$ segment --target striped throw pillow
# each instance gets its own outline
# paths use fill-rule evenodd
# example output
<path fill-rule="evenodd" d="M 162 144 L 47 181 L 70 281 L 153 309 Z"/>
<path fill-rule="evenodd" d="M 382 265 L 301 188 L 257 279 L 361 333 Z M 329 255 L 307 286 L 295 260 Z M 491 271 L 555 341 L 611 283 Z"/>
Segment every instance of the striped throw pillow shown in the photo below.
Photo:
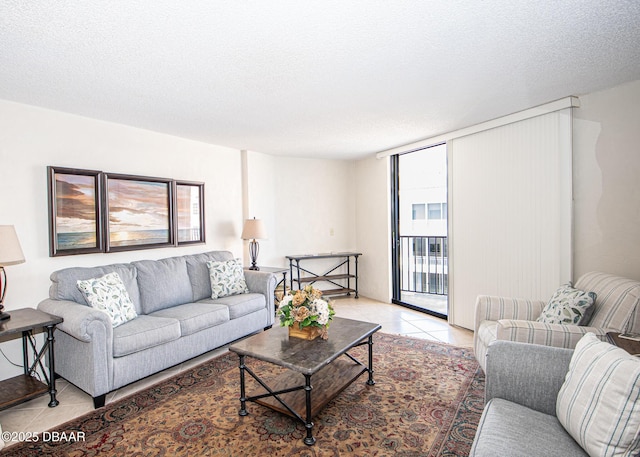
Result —
<path fill-rule="evenodd" d="M 640 450 L 640 358 L 632 356 L 622 349 L 600 340 L 592 333 L 587 333 L 577 344 L 569 366 L 569 370 L 557 398 L 556 415 L 565 429 L 591 457 L 600 456 L 636 456 Z"/>

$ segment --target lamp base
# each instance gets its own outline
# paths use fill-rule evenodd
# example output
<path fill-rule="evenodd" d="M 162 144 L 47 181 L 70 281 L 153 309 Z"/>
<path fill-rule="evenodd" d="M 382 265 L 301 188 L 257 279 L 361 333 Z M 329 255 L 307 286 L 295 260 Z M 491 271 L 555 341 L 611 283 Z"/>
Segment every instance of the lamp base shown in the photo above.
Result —
<path fill-rule="evenodd" d="M 2 321 L 10 319 L 10 315 L 8 313 L 0 312 L 0 321 Z"/>
<path fill-rule="evenodd" d="M 259 244 L 254 238 L 249 244 L 249 251 L 251 263 L 250 270 L 259 270 L 259 267 L 255 264 L 257 264 L 257 259 L 259 251 Z"/>

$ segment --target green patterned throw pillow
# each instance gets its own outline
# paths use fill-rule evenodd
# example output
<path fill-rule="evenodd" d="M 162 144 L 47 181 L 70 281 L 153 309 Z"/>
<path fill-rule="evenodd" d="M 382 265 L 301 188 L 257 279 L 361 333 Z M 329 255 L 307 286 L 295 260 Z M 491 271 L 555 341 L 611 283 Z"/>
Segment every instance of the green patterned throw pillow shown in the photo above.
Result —
<path fill-rule="evenodd" d="M 107 313 L 110 317 L 114 328 L 137 317 L 136 311 L 128 293 L 120 277 L 117 272 L 112 272 L 101 277 L 77 281 L 77 287 L 83 294 L 90 306 Z"/>
<path fill-rule="evenodd" d="M 564 324 L 585 325 L 588 323 L 593 311 L 593 307 L 597 295 L 593 292 L 587 292 L 573 288 L 571 283 L 560 286 L 543 310 L 537 321 L 552 324 Z"/>
<path fill-rule="evenodd" d="M 232 295 L 240 294 L 249 292 L 244 276 L 244 271 L 241 262 L 237 259 L 225 261 L 211 261 L 207 262 L 207 267 L 209 268 L 212 294 L 211 298 L 214 299 Z"/>

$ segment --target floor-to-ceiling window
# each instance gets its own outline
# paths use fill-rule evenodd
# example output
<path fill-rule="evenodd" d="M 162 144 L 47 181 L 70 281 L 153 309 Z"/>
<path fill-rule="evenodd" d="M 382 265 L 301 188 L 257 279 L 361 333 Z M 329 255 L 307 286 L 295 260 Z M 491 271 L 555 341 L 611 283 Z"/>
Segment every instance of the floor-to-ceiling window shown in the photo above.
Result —
<path fill-rule="evenodd" d="M 394 283 L 393 288 L 393 302 L 443 317 L 448 315 L 448 267 L 447 204 L 447 165 L 446 144 L 441 144 L 408 153 L 392 156 L 392 177 L 393 227 L 392 234 Z"/>

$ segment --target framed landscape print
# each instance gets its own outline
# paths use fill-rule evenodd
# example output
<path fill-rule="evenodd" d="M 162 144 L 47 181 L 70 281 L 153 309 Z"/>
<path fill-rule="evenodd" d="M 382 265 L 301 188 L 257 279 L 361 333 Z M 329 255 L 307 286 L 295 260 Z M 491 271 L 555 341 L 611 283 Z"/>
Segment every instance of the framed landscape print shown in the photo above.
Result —
<path fill-rule="evenodd" d="M 201 243 L 205 243 L 204 210 L 204 183 L 189 182 L 183 181 L 176 181 L 175 191 L 176 197 L 176 205 L 175 205 L 177 229 L 176 228 L 177 245 Z"/>
<path fill-rule="evenodd" d="M 174 245 L 174 227 L 172 210 L 173 192 L 172 180 L 167 179 L 105 173 L 103 186 L 105 194 L 105 224 L 106 230 L 105 239 L 107 252 L 126 250 L 151 248 Z"/>
<path fill-rule="evenodd" d="M 102 232 L 101 209 L 101 172 L 92 170 L 85 170 L 48 166 L 47 170 L 48 174 L 48 186 L 50 242 L 50 256 L 57 256 L 100 252 L 104 251 Z"/>

